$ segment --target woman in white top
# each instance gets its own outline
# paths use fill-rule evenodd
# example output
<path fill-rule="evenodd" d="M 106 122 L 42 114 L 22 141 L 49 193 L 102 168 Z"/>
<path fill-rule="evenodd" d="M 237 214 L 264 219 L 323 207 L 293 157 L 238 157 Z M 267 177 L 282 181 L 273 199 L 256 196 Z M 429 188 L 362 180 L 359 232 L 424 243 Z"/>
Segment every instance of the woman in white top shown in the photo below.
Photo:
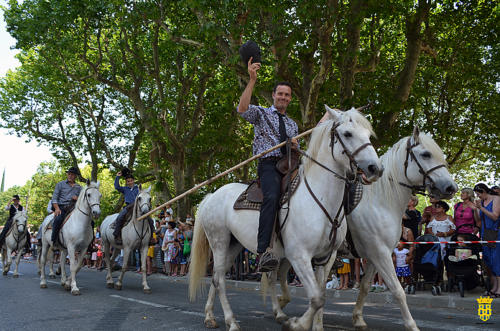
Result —
<path fill-rule="evenodd" d="M 452 235 L 455 233 L 456 227 L 454 223 L 453 217 L 446 214 L 449 209 L 449 207 L 447 203 L 443 201 L 438 201 L 436 204 L 436 213 L 431 221 L 427 226 L 426 232 L 434 235 L 438 237 L 440 242 L 449 241 Z M 446 244 L 441 244 L 441 258 L 444 259 L 445 251 Z"/>

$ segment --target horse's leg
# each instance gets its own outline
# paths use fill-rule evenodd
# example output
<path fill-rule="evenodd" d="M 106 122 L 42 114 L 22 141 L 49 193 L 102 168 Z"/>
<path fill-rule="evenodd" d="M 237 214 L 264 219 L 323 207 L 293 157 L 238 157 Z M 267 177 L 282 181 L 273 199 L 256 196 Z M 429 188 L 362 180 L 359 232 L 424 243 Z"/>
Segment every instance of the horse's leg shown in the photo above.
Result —
<path fill-rule="evenodd" d="M 130 249 L 128 246 L 124 245 L 123 246 L 123 264 L 121 270 L 121 272 L 115 285 L 115 289 L 120 290 L 122 289 L 122 283 L 124 275 L 128 268 L 128 261 L 130 253 Z M 147 255 L 147 251 L 146 249 L 146 253 Z"/>
<path fill-rule="evenodd" d="M 283 309 L 291 300 L 291 298 L 288 286 L 287 279 L 287 275 L 289 270 L 291 266 L 290 262 L 286 259 L 282 259 L 278 273 L 278 274 L 280 278 L 280 284 L 282 295 L 278 296 L 278 300 L 280 308 Z"/>
<path fill-rule="evenodd" d="M 205 306 L 205 318 L 204 323 L 206 328 L 213 329 L 218 327 L 213 310 L 214 303 L 216 294 L 216 289 L 213 281 L 212 279 L 206 305 Z"/>
<path fill-rule="evenodd" d="M 16 263 L 13 276 L 14 278 L 18 278 L 19 277 L 18 270 L 19 265 L 21 257 L 22 256 L 19 251 L 17 253 L 16 251 L 16 256 L 15 263 Z M 23 246 L 24 248 L 24 245 Z"/>
<path fill-rule="evenodd" d="M 282 311 L 282 307 L 283 307 L 290 301 L 290 297 L 288 289 L 287 280 L 287 273 L 290 267 L 290 263 L 286 259 L 282 259 L 278 270 L 271 273 L 271 277 L 269 279 L 269 287 L 272 305 L 273 313 L 277 322 L 281 323 L 288 319 L 288 316 Z M 279 297 L 277 295 L 275 284 L 278 274 L 280 275 L 280 285 L 283 295 Z"/>
<path fill-rule="evenodd" d="M 56 274 L 54 272 L 54 252 L 52 248 L 49 248 L 48 256 L 49 268 L 49 278 L 55 279 L 56 278 Z"/>
<path fill-rule="evenodd" d="M 405 329 L 414 331 L 419 330 L 415 322 L 410 313 L 406 300 L 406 296 L 404 290 L 401 285 L 397 277 L 393 264 L 391 256 L 387 250 L 387 254 L 380 253 L 378 259 L 372 259 L 372 262 L 375 266 L 377 270 L 381 275 L 385 283 L 391 292 L 398 302 L 401 309 L 401 313 L 403 318 Z"/>
<path fill-rule="evenodd" d="M 106 279 L 106 285 L 109 289 L 114 287 L 114 282 L 112 276 L 112 269 L 110 257 L 111 252 L 110 251 L 110 243 L 106 240 L 104 240 L 104 257 L 106 265 L 107 272 Z"/>
<path fill-rule="evenodd" d="M 144 293 L 149 294 L 153 293 L 147 282 L 147 274 L 146 270 L 147 256 L 149 245 L 148 247 L 149 243 L 147 241 L 146 243 L 142 243 L 141 252 L 141 257 L 142 281 L 143 289 Z"/>
<path fill-rule="evenodd" d="M 366 329 L 367 325 L 364 320 L 363 315 L 363 309 L 366 297 L 368 293 L 372 281 L 376 271 L 375 266 L 368 259 L 364 269 L 364 275 L 361 281 L 358 296 L 355 307 L 353 311 L 353 326 L 357 329 Z"/>
<path fill-rule="evenodd" d="M 3 248 L 2 251 L 2 261 L 3 271 L 3 275 L 7 275 L 8 271 L 7 265 L 7 261 L 6 263 L 8 253 L 7 248 Z"/>
<path fill-rule="evenodd" d="M 3 275 L 7 275 L 7 274 L 10 269 L 10 267 L 12 263 L 12 251 L 9 246 L 8 248 L 7 246 L 7 261 L 4 267 Z"/>
<path fill-rule="evenodd" d="M 65 289 L 69 291 L 71 289 L 70 284 L 70 277 L 67 276 L 65 267 L 66 261 L 66 256 L 68 256 L 68 251 L 60 248 L 59 252 L 59 256 L 60 256 L 59 260 L 59 264 L 61 268 L 61 285 L 66 288 Z"/>
<path fill-rule="evenodd" d="M 40 268 L 39 266 L 40 272 L 40 288 L 47 288 L 47 286 L 45 274 L 45 265 L 47 260 L 47 256 L 49 248 L 49 244 L 42 238 L 42 250 L 40 254 Z"/>
<path fill-rule="evenodd" d="M 324 267 L 321 273 L 318 267 L 316 275 L 318 283 L 321 287 L 323 291 L 323 295 L 326 297 L 325 293 L 326 289 L 326 282 L 328 278 L 330 271 L 335 261 L 337 255 L 337 251 L 334 251 L 330 257 L 327 263 Z M 312 330 L 315 331 L 319 331 L 323 330 L 323 323 L 324 307 L 321 307 L 317 312 L 314 318 Z"/>
<path fill-rule="evenodd" d="M 224 313 L 226 328 L 230 331 L 240 330 L 240 327 L 236 320 L 232 311 L 226 295 L 225 276 L 226 271 L 230 269 L 237 255 L 241 251 L 242 247 L 239 243 L 229 246 L 230 236 L 227 236 L 227 242 L 224 242 L 226 238 L 223 239 L 215 245 L 220 246 L 214 249 L 214 275 L 212 280 L 213 284 L 218 291 L 219 297 Z"/>
<path fill-rule="evenodd" d="M 294 317 L 284 323 L 284 328 L 290 330 L 309 330 L 312 325 L 313 317 L 319 309 L 323 307 L 325 301 L 324 294 L 324 290 L 320 289 L 314 273 L 310 258 L 301 258 L 294 261 L 291 261 L 294 269 L 302 283 L 310 300 L 309 306 L 307 310 L 300 318 Z"/>
<path fill-rule="evenodd" d="M 78 255 L 78 257 L 75 256 L 76 251 L 74 246 L 70 245 L 69 244 L 68 251 L 70 259 L 70 269 L 71 277 L 70 275 L 71 285 L 71 294 L 76 295 L 80 295 L 80 292 L 78 286 L 77 288 L 76 275 L 78 271 L 81 267 L 85 254 L 85 252 L 83 249 Z"/>

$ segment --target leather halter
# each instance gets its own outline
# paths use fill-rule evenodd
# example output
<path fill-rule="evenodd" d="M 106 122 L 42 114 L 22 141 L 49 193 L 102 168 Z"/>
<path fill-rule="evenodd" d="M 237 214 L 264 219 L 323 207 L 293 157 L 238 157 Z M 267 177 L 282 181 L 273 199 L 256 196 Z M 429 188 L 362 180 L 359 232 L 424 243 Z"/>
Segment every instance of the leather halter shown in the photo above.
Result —
<path fill-rule="evenodd" d="M 93 187 L 87 187 L 85 190 L 84 194 L 84 198 L 88 205 L 91 210 L 95 205 L 100 206 L 100 202 L 98 203 L 91 204 L 88 200 L 86 193 L 90 188 L 98 190 L 97 188 Z M 81 206 L 78 206 L 78 210 L 84 214 L 84 215 L 89 216 L 90 214 L 90 213 L 88 214 L 81 210 L 80 207 Z"/>
<path fill-rule="evenodd" d="M 332 218 L 327 210 L 316 196 L 309 185 L 306 177 L 304 173 L 304 179 L 306 187 L 314 200 L 323 212 L 332 226 L 329 236 L 330 243 L 328 255 L 315 260 L 314 265 L 325 265 L 328 261 L 331 255 L 333 247 L 335 246 L 337 230 L 340 227 L 343 216 L 339 217 L 341 214 L 343 209 L 344 203 L 341 204 L 336 214 L 335 218 Z M 331 140 L 330 144 L 332 157 L 334 160 L 334 151 L 335 137 L 339 141 L 343 149 L 342 153 L 346 154 L 350 161 L 351 170 L 355 166 L 356 170 L 359 168 L 357 163 L 353 157 L 365 148 L 373 145 L 370 143 L 366 143 L 361 146 L 351 153 L 346 147 L 336 129 L 341 123 L 333 123 L 331 131 Z M 349 180 L 348 178 L 338 174 L 329 168 L 300 150 L 300 153 L 308 158 L 326 170 L 334 174 L 338 178 L 346 182 L 351 182 L 358 179 L 357 175 L 353 180 Z"/>
<path fill-rule="evenodd" d="M 433 179 L 430 177 L 430 173 L 442 167 L 447 168 L 445 164 L 438 165 L 426 171 L 424 169 L 418 160 L 412 149 L 421 144 L 420 143 L 412 144 L 410 136 L 407 141 L 406 154 L 404 165 L 404 172 L 406 179 L 408 179 L 407 172 L 410 159 L 416 163 L 419 169 L 419 171 L 423 176 L 422 185 L 410 185 L 403 183 L 399 182 L 399 184 L 403 186 L 411 189 L 417 193 L 425 195 L 426 185 L 426 180 L 427 178 L 434 183 Z"/>

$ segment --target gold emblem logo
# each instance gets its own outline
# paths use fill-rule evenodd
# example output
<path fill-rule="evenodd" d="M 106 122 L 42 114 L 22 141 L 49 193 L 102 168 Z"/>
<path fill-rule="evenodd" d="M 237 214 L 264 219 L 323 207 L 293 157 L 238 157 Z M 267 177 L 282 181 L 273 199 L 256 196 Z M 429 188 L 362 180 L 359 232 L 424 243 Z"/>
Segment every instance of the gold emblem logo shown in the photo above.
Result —
<path fill-rule="evenodd" d="M 492 312 L 491 307 L 491 303 L 493 299 L 489 297 L 481 297 L 477 299 L 476 299 L 478 303 L 478 315 L 480 319 L 484 322 L 485 322 L 490 319 Z"/>

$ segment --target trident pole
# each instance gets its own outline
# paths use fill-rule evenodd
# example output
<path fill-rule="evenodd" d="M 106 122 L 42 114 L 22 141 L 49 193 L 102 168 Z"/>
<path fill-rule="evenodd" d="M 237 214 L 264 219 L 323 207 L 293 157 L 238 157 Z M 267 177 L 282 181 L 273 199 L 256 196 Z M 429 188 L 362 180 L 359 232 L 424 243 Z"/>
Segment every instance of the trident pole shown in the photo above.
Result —
<path fill-rule="evenodd" d="M 254 160 L 259 158 L 270 152 L 279 148 L 285 145 L 286 141 L 274 146 L 267 150 L 244 161 L 221 173 L 197 185 L 185 192 L 179 195 L 159 206 L 155 208 L 149 212 L 136 219 L 138 220 L 142 220 L 169 204 L 175 202 L 196 191 L 202 187 L 207 185 L 222 177 L 247 164 Z M 298 139 L 307 135 L 311 133 L 314 128 L 312 128 L 292 138 Z"/>

